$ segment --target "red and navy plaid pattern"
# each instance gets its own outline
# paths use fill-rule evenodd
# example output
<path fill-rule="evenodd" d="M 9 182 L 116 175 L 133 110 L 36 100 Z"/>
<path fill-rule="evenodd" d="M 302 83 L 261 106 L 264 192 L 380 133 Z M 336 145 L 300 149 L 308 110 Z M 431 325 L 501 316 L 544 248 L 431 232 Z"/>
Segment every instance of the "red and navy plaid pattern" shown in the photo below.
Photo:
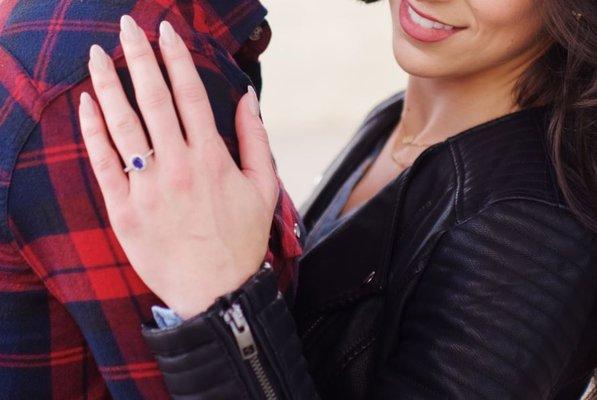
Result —
<path fill-rule="evenodd" d="M 133 92 L 118 43 L 119 19 L 122 14 L 131 14 L 155 42 L 159 22 L 167 18 L 182 35 L 190 47 L 211 98 L 219 129 L 238 161 L 234 119 L 236 105 L 250 81 L 232 58 L 256 26 L 263 22 L 265 11 L 256 0 L 1 0 L 0 5 L 0 398 L 5 399 L 162 399 L 168 397 L 160 372 L 140 333 L 141 324 L 151 319 L 150 306 L 160 303 L 135 274 L 111 230 L 100 191 L 92 173 L 80 133 L 76 113 L 80 92 L 92 90 L 87 71 L 88 49 L 94 43 L 100 44 L 114 58 L 132 103 Z M 282 290 L 291 285 L 301 247 L 292 230 L 299 217 L 283 189 L 275 217 L 268 259 L 278 271 Z"/>

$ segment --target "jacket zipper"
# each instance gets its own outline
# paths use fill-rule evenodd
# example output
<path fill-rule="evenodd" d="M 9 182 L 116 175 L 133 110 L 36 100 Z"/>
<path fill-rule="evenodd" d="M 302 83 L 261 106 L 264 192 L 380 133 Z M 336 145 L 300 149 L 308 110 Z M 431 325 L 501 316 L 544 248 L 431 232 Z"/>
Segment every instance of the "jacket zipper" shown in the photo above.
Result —
<path fill-rule="evenodd" d="M 248 363 L 265 395 L 266 400 L 278 400 L 273 386 L 269 380 L 259 357 L 257 347 L 250 327 L 239 304 L 235 303 L 229 308 L 222 313 L 222 317 L 231 330 L 234 336 L 242 357 Z"/>

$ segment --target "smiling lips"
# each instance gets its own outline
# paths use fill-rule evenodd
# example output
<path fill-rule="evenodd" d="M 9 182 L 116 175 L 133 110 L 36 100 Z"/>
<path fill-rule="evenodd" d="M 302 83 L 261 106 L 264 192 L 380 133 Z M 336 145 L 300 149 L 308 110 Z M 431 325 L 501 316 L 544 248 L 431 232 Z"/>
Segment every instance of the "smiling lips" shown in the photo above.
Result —
<path fill-rule="evenodd" d="M 404 31 L 410 36 L 418 40 L 425 42 L 438 42 L 451 36 L 464 28 L 460 28 L 442 23 L 436 20 L 424 15 L 416 10 L 409 4 L 407 0 L 402 0 L 400 7 L 400 23 Z"/>

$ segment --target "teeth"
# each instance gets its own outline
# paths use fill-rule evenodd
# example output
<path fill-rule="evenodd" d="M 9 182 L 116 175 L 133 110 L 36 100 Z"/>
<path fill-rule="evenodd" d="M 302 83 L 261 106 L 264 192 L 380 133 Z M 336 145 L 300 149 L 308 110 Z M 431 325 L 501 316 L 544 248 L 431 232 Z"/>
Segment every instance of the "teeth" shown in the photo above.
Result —
<path fill-rule="evenodd" d="M 424 28 L 429 29 L 435 29 L 452 30 L 454 26 L 447 25 L 434 21 L 425 18 L 417 13 L 412 7 L 408 6 L 408 11 L 410 18 L 411 16 L 412 21 Z"/>

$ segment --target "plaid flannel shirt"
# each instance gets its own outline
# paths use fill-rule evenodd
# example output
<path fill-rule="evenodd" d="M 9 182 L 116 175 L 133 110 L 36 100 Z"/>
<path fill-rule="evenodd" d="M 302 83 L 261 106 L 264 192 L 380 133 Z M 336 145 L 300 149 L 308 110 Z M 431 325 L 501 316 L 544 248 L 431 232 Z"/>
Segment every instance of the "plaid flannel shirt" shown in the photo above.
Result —
<path fill-rule="evenodd" d="M 181 34 L 191 49 L 198 69 L 204 80 L 212 102 L 219 130 L 238 162 L 238 152 L 234 126 L 235 107 L 250 81 L 238 65 L 249 64 L 251 51 L 263 51 L 264 44 L 247 39 L 264 20 L 265 11 L 257 0 L 1 0 L 0 9 L 0 399 L 95 399 L 102 398 L 135 399 L 168 398 L 161 374 L 141 335 L 141 324 L 151 319 L 151 306 L 160 303 L 135 274 L 110 227 L 101 194 L 90 167 L 77 120 L 78 97 L 82 91 L 92 92 L 87 70 L 88 50 L 93 43 L 99 43 L 114 59 L 130 99 L 135 107 L 132 88 L 119 45 L 119 17 L 126 13 L 133 16 L 156 44 L 158 23 L 167 18 Z M 282 188 L 273 224 L 268 259 L 278 273 L 282 290 L 291 287 L 301 245 L 294 232 L 299 216 Z"/>

